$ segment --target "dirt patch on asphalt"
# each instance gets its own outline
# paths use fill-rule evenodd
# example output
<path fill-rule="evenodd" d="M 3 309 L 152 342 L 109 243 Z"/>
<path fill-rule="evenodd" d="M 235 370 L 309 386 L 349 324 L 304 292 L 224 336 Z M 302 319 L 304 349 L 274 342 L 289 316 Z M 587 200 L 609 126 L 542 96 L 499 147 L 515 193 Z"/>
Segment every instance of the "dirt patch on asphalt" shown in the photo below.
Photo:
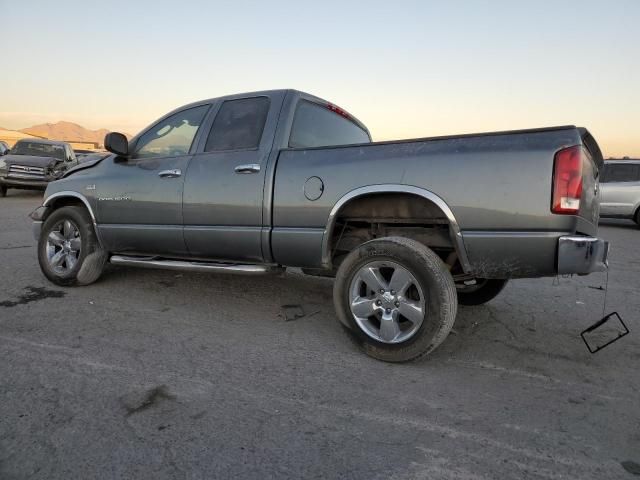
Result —
<path fill-rule="evenodd" d="M 8 300 L 0 302 L 0 307 L 11 308 L 19 305 L 23 305 L 49 298 L 61 298 L 65 296 L 67 292 L 56 290 L 50 290 L 45 287 L 39 287 L 27 286 L 25 289 L 26 293 L 18 296 L 16 300 Z"/>

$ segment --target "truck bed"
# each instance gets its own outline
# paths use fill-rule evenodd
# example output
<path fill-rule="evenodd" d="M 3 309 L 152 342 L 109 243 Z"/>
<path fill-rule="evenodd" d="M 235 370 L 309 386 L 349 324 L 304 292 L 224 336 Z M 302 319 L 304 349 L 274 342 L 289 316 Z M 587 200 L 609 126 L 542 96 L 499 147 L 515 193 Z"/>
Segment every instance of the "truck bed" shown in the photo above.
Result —
<path fill-rule="evenodd" d="M 550 210 L 554 155 L 560 149 L 575 145 L 589 145 L 591 137 L 586 130 L 570 126 L 549 128 L 417 139 L 325 148 L 289 149 L 280 151 L 275 176 L 272 223 L 272 251 L 275 261 L 284 264 L 311 267 L 321 266 L 323 261 L 318 254 L 332 208 L 341 198 L 363 185 L 391 185 L 417 187 L 431 191 L 446 203 L 458 223 L 471 269 L 489 278 L 499 276 L 508 271 L 510 277 L 554 275 L 557 239 L 562 235 L 578 233 L 592 235 L 596 234 L 598 216 L 596 183 L 597 165 L 603 161 L 596 143 L 592 142 L 593 169 L 586 183 L 580 215 L 553 215 Z M 325 186 L 322 196 L 314 201 L 308 201 L 302 188 L 309 177 L 319 177 Z"/>

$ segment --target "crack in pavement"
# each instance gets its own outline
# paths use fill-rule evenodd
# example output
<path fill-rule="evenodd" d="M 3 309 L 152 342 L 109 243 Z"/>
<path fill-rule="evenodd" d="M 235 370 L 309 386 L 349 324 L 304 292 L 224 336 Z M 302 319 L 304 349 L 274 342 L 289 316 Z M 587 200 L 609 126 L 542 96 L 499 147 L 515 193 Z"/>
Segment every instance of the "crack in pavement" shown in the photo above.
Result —
<path fill-rule="evenodd" d="M 35 246 L 33 245 L 20 245 L 18 246 L 6 246 L 0 247 L 0 250 L 7 250 L 18 249 L 31 248 Z"/>

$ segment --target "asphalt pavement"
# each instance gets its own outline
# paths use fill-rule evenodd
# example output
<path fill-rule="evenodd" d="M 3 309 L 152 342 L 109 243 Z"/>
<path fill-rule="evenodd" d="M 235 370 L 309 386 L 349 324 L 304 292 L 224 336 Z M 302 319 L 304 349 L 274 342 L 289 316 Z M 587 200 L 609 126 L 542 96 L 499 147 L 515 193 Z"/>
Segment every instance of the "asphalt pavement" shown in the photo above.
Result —
<path fill-rule="evenodd" d="M 618 311 L 632 332 L 596 354 L 590 354 L 578 333 L 601 317 L 605 274 L 568 278 L 512 281 L 500 296 L 485 306 L 460 308 L 453 334 L 429 358 L 410 364 L 386 364 L 367 357 L 356 348 L 336 321 L 332 303 L 332 280 L 290 272 L 279 276 L 249 277 L 155 271 L 110 267 L 98 283 L 83 288 L 62 288 L 48 283 L 39 270 L 28 213 L 41 203 L 42 193 L 13 191 L 0 200 L 0 479 L 284 479 L 289 478 L 402 479 L 630 479 L 640 467 L 640 228 L 628 221 L 608 221 L 601 226 L 601 235 L 612 243 L 606 312 Z"/>

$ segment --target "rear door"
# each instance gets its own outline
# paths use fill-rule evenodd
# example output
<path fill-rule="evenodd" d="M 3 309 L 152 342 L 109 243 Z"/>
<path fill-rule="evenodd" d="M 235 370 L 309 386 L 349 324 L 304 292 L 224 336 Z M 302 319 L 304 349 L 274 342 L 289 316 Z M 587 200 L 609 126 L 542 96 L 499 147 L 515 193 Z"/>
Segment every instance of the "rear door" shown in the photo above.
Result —
<path fill-rule="evenodd" d="M 228 261 L 262 262 L 264 258 L 261 239 L 263 228 L 263 194 L 267 162 L 272 146 L 282 99 L 280 93 L 246 98 L 235 98 L 223 100 L 215 107 L 205 127 L 198 151 L 190 162 L 185 181 L 183 204 L 184 226 L 184 237 L 190 255 L 198 258 Z"/>
<path fill-rule="evenodd" d="M 183 109 L 164 118 L 144 132 L 132 146 L 133 153 L 129 159 L 110 158 L 106 161 L 114 162 L 100 179 L 100 183 L 94 186 L 98 200 L 98 213 L 100 233 L 108 249 L 112 252 L 146 254 L 169 256 L 183 256 L 187 254 L 183 233 L 182 201 L 184 181 L 194 142 L 210 105 L 206 104 Z"/>
<path fill-rule="evenodd" d="M 628 162 L 606 163 L 603 179 L 601 181 L 601 202 L 600 211 L 602 216 L 623 217 L 632 217 L 636 206 L 640 197 L 640 164 Z"/>

